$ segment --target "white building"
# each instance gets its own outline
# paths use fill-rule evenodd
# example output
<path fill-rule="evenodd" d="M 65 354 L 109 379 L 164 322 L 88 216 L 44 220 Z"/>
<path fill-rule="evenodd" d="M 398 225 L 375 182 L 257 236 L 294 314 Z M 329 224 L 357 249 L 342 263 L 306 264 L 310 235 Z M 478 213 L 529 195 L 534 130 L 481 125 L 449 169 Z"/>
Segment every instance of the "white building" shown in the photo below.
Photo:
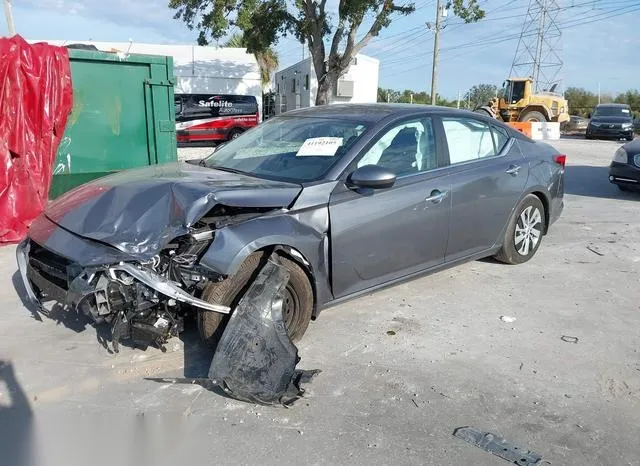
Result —
<path fill-rule="evenodd" d="M 275 73 L 273 89 L 276 99 L 276 106 L 275 113 L 280 114 L 292 109 L 314 106 L 318 87 L 317 79 L 311 58 L 307 58 L 287 68 Z M 377 95 L 379 68 L 379 60 L 358 53 L 354 58 L 348 70 L 339 80 L 330 103 L 371 103 L 377 101 Z"/>
<path fill-rule="evenodd" d="M 221 48 L 213 46 L 169 45 L 120 42 L 74 41 L 47 41 L 53 45 L 63 46 L 73 44 L 84 44 L 93 45 L 101 51 L 121 53 L 172 56 L 174 63 L 174 76 L 176 77 L 175 92 L 188 94 L 209 93 L 252 95 L 256 97 L 261 113 L 262 101 L 262 90 L 260 69 L 253 54 L 248 53 L 242 48 Z"/>

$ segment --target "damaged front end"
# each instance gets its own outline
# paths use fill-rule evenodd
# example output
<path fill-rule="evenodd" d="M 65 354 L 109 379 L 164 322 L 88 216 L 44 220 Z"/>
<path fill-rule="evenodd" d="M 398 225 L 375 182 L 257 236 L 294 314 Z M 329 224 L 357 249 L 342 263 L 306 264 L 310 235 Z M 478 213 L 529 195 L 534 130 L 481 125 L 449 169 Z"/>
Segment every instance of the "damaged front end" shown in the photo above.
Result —
<path fill-rule="evenodd" d="M 164 350 L 164 345 L 168 339 L 182 331 L 185 312 L 190 307 L 202 312 L 230 313 L 230 308 L 204 301 L 198 298 L 205 284 L 210 281 L 221 281 L 224 277 L 200 266 L 197 262 L 212 240 L 214 233 L 212 227 L 200 222 L 187 234 L 175 239 L 149 260 L 143 261 L 122 261 L 105 265 L 82 266 L 42 246 L 29 237 L 17 247 L 17 258 L 19 269 L 30 299 L 44 311 L 41 303 L 55 301 L 66 309 L 84 314 L 95 323 L 110 325 L 113 348 L 117 353 L 120 340 L 129 340 L 139 346 L 156 346 Z"/>

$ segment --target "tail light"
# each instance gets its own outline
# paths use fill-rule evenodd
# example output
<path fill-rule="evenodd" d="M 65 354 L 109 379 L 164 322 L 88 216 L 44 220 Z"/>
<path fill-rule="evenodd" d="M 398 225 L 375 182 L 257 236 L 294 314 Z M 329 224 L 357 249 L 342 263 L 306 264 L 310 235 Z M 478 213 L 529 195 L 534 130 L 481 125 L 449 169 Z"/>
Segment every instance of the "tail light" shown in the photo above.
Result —
<path fill-rule="evenodd" d="M 564 168 L 565 167 L 566 159 L 566 155 L 562 154 L 560 155 L 555 155 L 553 158 L 554 162 L 560 165 Z"/>

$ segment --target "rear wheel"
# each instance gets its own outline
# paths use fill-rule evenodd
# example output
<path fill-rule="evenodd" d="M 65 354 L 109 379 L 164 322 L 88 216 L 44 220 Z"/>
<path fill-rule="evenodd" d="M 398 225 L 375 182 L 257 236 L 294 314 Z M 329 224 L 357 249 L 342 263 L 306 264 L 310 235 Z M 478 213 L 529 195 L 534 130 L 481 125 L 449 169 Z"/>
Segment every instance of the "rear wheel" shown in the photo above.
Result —
<path fill-rule="evenodd" d="M 623 185 L 617 184 L 617 186 L 620 191 L 627 192 L 631 191 L 632 190 L 628 187 Z"/>
<path fill-rule="evenodd" d="M 235 139 L 241 135 L 243 131 L 241 129 L 235 128 L 231 130 L 228 135 L 228 140 L 232 140 Z"/>
<path fill-rule="evenodd" d="M 537 196 L 529 193 L 520 203 L 514 212 L 506 231 L 502 247 L 495 257 L 499 261 L 509 264 L 521 264 L 531 259 L 536 252 L 540 245 L 545 228 L 545 212 L 543 204 Z"/>
<path fill-rule="evenodd" d="M 634 140 L 634 136 L 629 136 L 625 139 L 628 141 L 632 141 Z"/>
<path fill-rule="evenodd" d="M 306 331 L 310 322 L 313 310 L 313 291 L 307 275 L 302 268 L 293 261 L 284 257 L 280 257 L 280 263 L 288 270 L 290 277 L 284 292 L 283 307 L 283 317 L 288 336 L 295 342 L 300 340 Z M 241 266 L 236 274 L 221 282 L 207 284 L 203 292 L 202 299 L 208 302 L 229 306 L 233 309 L 238 303 L 259 271 L 267 256 L 266 251 L 260 251 L 250 255 Z M 215 312 L 199 311 L 197 318 L 197 324 L 202 341 L 209 346 L 215 347 L 220 339 L 223 333 L 230 316 Z"/>
<path fill-rule="evenodd" d="M 519 121 L 522 122 L 545 122 L 547 121 L 544 115 L 541 113 L 537 111 L 528 111 L 520 116 Z"/>

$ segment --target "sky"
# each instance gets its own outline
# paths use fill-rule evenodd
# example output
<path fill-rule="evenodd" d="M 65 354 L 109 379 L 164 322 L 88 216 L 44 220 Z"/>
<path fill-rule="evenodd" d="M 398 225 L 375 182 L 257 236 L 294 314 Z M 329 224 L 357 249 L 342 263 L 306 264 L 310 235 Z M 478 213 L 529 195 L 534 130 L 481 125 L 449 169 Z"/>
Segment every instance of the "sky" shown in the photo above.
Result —
<path fill-rule="evenodd" d="M 562 31 L 560 56 L 563 62 L 561 74 L 564 87 L 574 86 L 614 94 L 630 89 L 640 89 L 640 36 L 635 29 L 640 23 L 640 2 L 636 0 L 558 0 L 561 8 L 557 21 Z M 14 21 L 17 32 L 27 39 L 46 40 L 61 40 L 132 41 L 141 43 L 194 44 L 198 32 L 189 30 L 182 22 L 173 18 L 173 11 L 168 8 L 168 0 L 13 0 Z M 478 0 L 486 14 L 485 19 L 475 24 L 465 24 L 450 11 L 444 21 L 445 26 L 440 36 L 438 92 L 444 97 L 454 98 L 476 84 L 485 83 L 500 85 L 509 74 L 527 12 L 528 0 Z M 398 16 L 361 53 L 380 59 L 380 87 L 421 91 L 430 89 L 434 33 L 424 24 L 435 20 L 435 0 L 415 0 L 416 12 L 407 16 Z M 282 69 L 302 59 L 304 47 L 291 36 L 280 40 L 277 47 Z M 0 36 L 8 33 L 4 18 L 0 14 Z M 328 4 L 335 10 L 338 0 L 329 0 Z M 526 43 L 535 48 L 531 36 Z"/>

